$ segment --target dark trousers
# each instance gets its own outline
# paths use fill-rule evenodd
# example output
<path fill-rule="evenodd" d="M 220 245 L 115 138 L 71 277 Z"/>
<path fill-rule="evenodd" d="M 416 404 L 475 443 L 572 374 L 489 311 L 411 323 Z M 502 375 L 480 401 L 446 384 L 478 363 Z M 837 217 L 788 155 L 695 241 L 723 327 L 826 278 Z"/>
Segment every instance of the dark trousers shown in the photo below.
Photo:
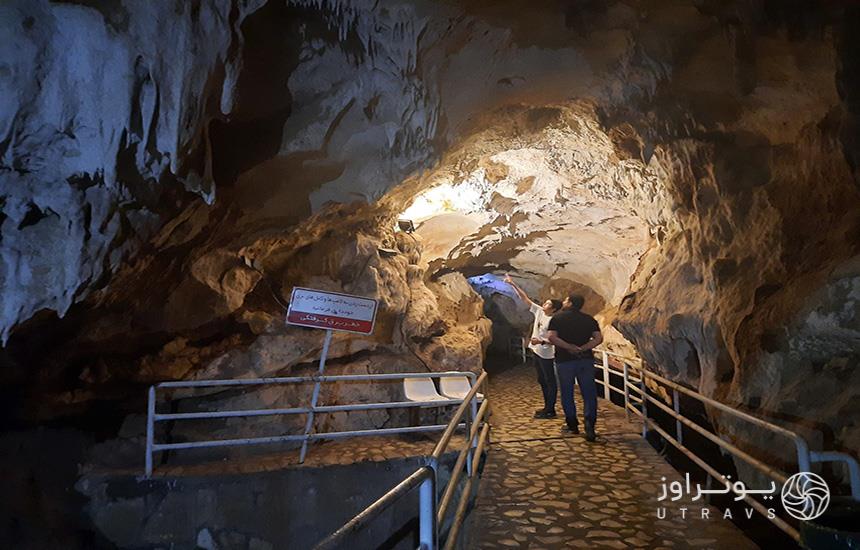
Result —
<path fill-rule="evenodd" d="M 564 410 L 566 420 L 569 425 L 576 424 L 577 420 L 574 396 L 574 379 L 579 386 L 584 404 L 584 417 L 586 426 L 594 427 L 597 416 L 597 394 L 594 376 L 594 364 L 593 359 L 580 359 L 557 363 L 557 369 L 560 386 L 562 406 Z"/>
<path fill-rule="evenodd" d="M 546 359 L 536 355 L 534 356 L 537 373 L 538 381 L 541 387 L 544 401 L 544 411 L 555 411 L 558 388 L 553 359 Z"/>

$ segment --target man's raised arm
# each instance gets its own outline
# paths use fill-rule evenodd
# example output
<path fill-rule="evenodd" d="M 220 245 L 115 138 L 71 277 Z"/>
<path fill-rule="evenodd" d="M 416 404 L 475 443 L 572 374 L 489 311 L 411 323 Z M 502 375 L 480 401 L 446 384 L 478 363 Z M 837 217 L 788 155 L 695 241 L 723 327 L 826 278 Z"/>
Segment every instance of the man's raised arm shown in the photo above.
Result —
<path fill-rule="evenodd" d="M 512 287 L 520 298 L 522 300 L 530 307 L 540 307 L 536 303 L 532 301 L 524 291 L 515 283 L 509 275 L 505 275 L 504 281 L 512 286 Z"/>

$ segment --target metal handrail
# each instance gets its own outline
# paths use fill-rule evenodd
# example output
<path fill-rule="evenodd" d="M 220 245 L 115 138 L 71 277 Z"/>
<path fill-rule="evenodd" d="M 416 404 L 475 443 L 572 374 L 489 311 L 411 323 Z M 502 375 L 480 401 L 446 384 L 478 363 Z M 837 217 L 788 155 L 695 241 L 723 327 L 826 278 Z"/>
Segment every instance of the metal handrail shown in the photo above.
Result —
<path fill-rule="evenodd" d="M 374 429 L 316 433 L 305 435 L 266 436 L 251 438 L 241 438 L 184 443 L 162 444 L 153 445 L 153 451 L 178 450 L 196 448 L 211 448 L 215 447 L 278 443 L 296 441 L 294 442 L 341 439 L 352 437 L 398 435 L 412 433 L 439 431 L 446 429 L 449 425 L 437 424 L 439 425 L 415 426 L 392 428 L 380 428 Z M 466 423 L 460 423 L 456 428 L 461 429 L 466 428 Z"/>
<path fill-rule="evenodd" d="M 433 459 L 439 459 L 447 447 L 456 428 L 455 424 L 459 423 L 469 406 L 477 396 L 479 386 L 485 382 L 488 376 L 486 372 L 483 372 L 463 399 L 463 401 L 455 412 L 447 428 L 440 438 L 432 453 Z M 489 402 L 485 398 L 485 403 Z"/>
<path fill-rule="evenodd" d="M 603 370 L 604 397 L 608 399 L 612 390 L 624 395 L 624 409 L 626 414 L 633 412 L 643 419 L 643 437 L 650 428 L 657 432 L 714 478 L 721 477 L 720 473 L 683 444 L 683 426 L 687 426 L 735 456 L 739 457 L 764 474 L 784 484 L 788 476 L 783 472 L 765 464 L 749 454 L 685 417 L 680 411 L 679 394 L 684 394 L 701 402 L 760 427 L 788 438 L 794 443 L 797 453 L 798 469 L 801 473 L 810 471 L 812 462 L 827 462 L 836 461 L 845 463 L 849 472 L 852 497 L 860 502 L 860 465 L 854 457 L 844 453 L 810 451 L 806 440 L 797 433 L 721 403 L 645 369 L 641 359 L 628 358 L 605 350 L 596 350 L 602 353 L 602 361 L 595 363 L 595 367 Z M 763 505 L 748 495 L 735 490 L 733 485 L 731 490 L 791 537 L 800 541 L 799 531 L 778 517 L 771 517 Z M 673 437 L 648 416 L 646 405 L 648 401 L 676 420 L 675 437 Z M 647 378 L 672 389 L 673 407 L 667 405 L 647 392 L 644 385 Z M 622 360 L 623 372 L 610 369 L 608 362 L 610 356 Z M 623 388 L 613 387 L 609 373 L 622 376 Z M 630 376 L 630 368 L 639 372 L 639 378 L 635 379 Z M 635 397 L 630 393 L 631 389 L 640 393 L 641 399 Z M 639 404 L 639 409 L 630 402 Z"/>
<path fill-rule="evenodd" d="M 447 535 L 444 550 L 451 550 L 456 543 L 466 512 L 474 481 L 478 477 L 474 469 L 469 476 L 463 488 L 451 527 Z M 475 456 L 480 457 L 482 454 L 489 435 L 490 425 L 486 422 L 483 427 L 481 436 L 475 451 Z M 453 476 L 449 486 L 453 481 Z"/>
<path fill-rule="evenodd" d="M 707 397 L 663 377 L 641 368 L 641 371 L 645 377 L 658 381 L 678 392 L 685 394 L 722 411 L 756 425 L 789 438 L 795 443 L 798 460 L 798 466 L 801 471 L 809 471 L 810 466 L 808 445 L 804 438 L 795 432 L 766 421 Z"/>
<path fill-rule="evenodd" d="M 720 473 L 683 444 L 683 426 L 692 429 L 735 456 L 739 457 L 766 475 L 782 483 L 787 479 L 786 473 L 765 464 L 748 453 L 695 423 L 681 413 L 679 395 L 683 394 L 760 427 L 788 438 L 796 445 L 799 471 L 809 471 L 812 462 L 839 461 L 847 463 L 854 498 L 860 500 L 860 466 L 854 458 L 844 453 L 826 452 L 810 452 L 805 439 L 797 433 L 721 403 L 645 369 L 641 360 L 628 358 L 605 350 L 595 350 L 601 352 L 603 360 L 594 365 L 603 370 L 604 397 L 608 399 L 613 391 L 624 396 L 624 413 L 632 412 L 642 418 L 644 437 L 649 429 L 658 433 L 714 478 L 722 477 Z M 470 458 L 479 460 L 488 437 L 489 425 L 484 423 L 474 454 L 470 455 L 480 423 L 489 407 L 486 398 L 479 411 L 474 411 L 476 391 L 486 378 L 484 372 L 460 405 L 433 452 L 428 464 L 435 473 L 437 462 L 446 448 L 454 431 L 454 425 L 460 421 L 471 401 L 474 424 L 469 431 L 469 443 L 457 458 L 452 474 L 435 514 L 427 514 L 426 510 L 435 508 L 435 489 L 424 490 L 429 478 L 421 482 L 422 496 L 420 500 L 421 548 L 435 549 L 437 525 L 442 524 L 465 464 L 469 473 L 444 548 L 448 550 L 454 547 L 464 518 L 476 471 L 467 465 Z M 799 531 L 778 516 L 771 517 L 764 505 L 732 485 L 731 490 L 795 540 L 800 541 Z M 648 416 L 647 406 L 649 402 L 675 419 L 675 438 Z M 645 383 L 649 379 L 655 383 L 664 385 L 672 390 L 672 408 L 648 393 Z M 378 500 L 372 507 L 388 506 L 403 495 L 402 483 Z M 342 541 L 348 532 L 342 528 L 322 542 L 317 548 L 330 548 L 333 542 Z M 611 367 L 607 358 L 611 356 L 621 360 L 623 367 L 620 371 Z M 623 381 L 623 388 L 613 385 L 611 375 L 620 376 Z M 365 516 L 366 510 L 348 525 Z M 631 369 L 638 372 L 638 377 L 631 376 Z M 631 394 L 631 389 L 639 395 Z"/>
<path fill-rule="evenodd" d="M 338 547 L 341 542 L 349 536 L 359 531 L 371 522 L 398 500 L 416 487 L 421 486 L 428 481 L 432 481 L 434 477 L 434 470 L 428 466 L 422 466 L 369 506 L 324 540 L 317 544 L 313 549 L 318 550 L 326 550 Z"/>
<path fill-rule="evenodd" d="M 487 373 L 483 372 L 476 380 L 451 419 L 430 456 L 425 459 L 427 463 L 356 516 L 345 525 L 314 546 L 314 550 L 324 550 L 339 547 L 347 537 L 368 524 L 390 506 L 417 486 L 420 488 L 419 501 L 419 540 L 421 550 L 436 550 L 439 526 L 443 521 L 455 487 L 463 470 L 464 463 L 468 464 L 468 479 L 463 488 L 444 548 L 449 549 L 453 547 L 463 521 L 477 471 L 474 466 L 480 459 L 489 436 L 490 423 L 481 422 L 489 409 L 489 399 L 485 393 L 481 408 L 477 409 L 478 390 L 487 382 Z M 438 463 L 448 446 L 453 435 L 464 416 L 471 407 L 472 427 L 469 431 L 467 444 L 458 457 L 441 502 L 437 504 L 436 493 Z M 480 435 L 476 432 L 481 425 Z"/>
<path fill-rule="evenodd" d="M 182 413 L 156 413 L 155 421 L 223 418 L 284 415 L 291 414 L 299 414 L 311 412 L 341 412 L 359 410 L 370 410 L 394 408 L 409 408 L 459 404 L 463 399 L 452 398 L 441 401 L 404 401 L 337 405 L 280 409 L 243 410 Z"/>
<path fill-rule="evenodd" d="M 787 475 L 779 470 L 767 466 L 736 446 L 721 439 L 721 438 L 680 414 L 676 416 L 674 410 L 649 394 L 646 399 L 668 414 L 674 417 L 684 425 L 699 433 L 704 437 L 732 454 L 741 458 L 772 478 L 781 483 L 785 483 L 788 477 Z"/>
<path fill-rule="evenodd" d="M 159 444 L 155 442 L 155 422 L 223 418 L 274 416 L 300 414 L 312 415 L 318 413 L 345 412 L 394 408 L 435 407 L 461 405 L 458 411 L 468 405 L 464 399 L 448 399 L 432 401 L 407 401 L 316 406 L 313 399 L 311 406 L 305 407 L 181 413 L 156 413 L 157 389 L 210 388 L 224 388 L 249 386 L 356 381 L 401 380 L 416 378 L 468 377 L 474 387 L 476 383 L 476 374 L 471 372 L 448 371 L 444 372 L 398 373 L 352 375 L 317 375 L 297 377 L 278 377 L 247 379 L 219 380 L 171 381 L 150 386 L 148 393 L 145 460 L 145 478 L 151 477 L 153 470 L 153 453 L 172 450 L 296 442 L 302 442 L 304 446 L 310 441 L 351 437 L 400 434 L 422 432 L 444 431 L 451 434 L 456 430 L 469 426 L 459 422 L 462 414 L 455 416 L 459 419 L 455 424 L 376 429 L 313 433 L 306 429 L 304 434 L 214 440 Z M 299 462 L 305 458 L 303 452 Z"/>
<path fill-rule="evenodd" d="M 155 385 L 156 388 L 186 388 L 255 385 L 282 384 L 309 382 L 361 381 L 370 380 L 397 380 L 411 378 L 427 378 L 460 377 L 464 376 L 468 377 L 474 382 L 477 374 L 467 371 L 448 371 L 442 372 L 389 373 L 352 375 L 313 375 L 298 377 L 279 377 L 236 379 L 173 381 L 162 382 Z"/>
<path fill-rule="evenodd" d="M 437 520 L 440 524 L 442 522 L 462 471 L 463 467 L 470 456 L 470 445 L 466 445 L 461 451 L 455 464 L 451 478 L 448 483 L 442 498 L 438 505 Z M 479 410 L 469 435 L 469 442 L 474 441 L 477 435 L 480 424 L 488 409 L 488 401 L 485 400 Z M 483 425 L 488 428 L 488 423 Z M 468 471 L 471 473 L 471 466 Z"/>

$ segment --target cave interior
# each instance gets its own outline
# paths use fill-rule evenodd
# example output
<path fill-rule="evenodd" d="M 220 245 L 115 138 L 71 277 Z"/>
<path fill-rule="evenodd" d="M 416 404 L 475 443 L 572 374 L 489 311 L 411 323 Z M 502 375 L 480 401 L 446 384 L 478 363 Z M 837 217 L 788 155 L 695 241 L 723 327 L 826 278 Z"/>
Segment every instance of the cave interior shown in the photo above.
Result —
<path fill-rule="evenodd" d="M 314 371 L 323 343 L 322 332 L 284 324 L 285 305 L 294 286 L 372 297 L 380 302 L 373 334 L 335 333 L 327 367 L 331 374 L 461 370 L 481 373 L 487 361 L 505 361 L 510 340 L 530 331 L 532 316 L 503 279 L 508 274 L 536 301 L 579 293 L 603 330 L 606 350 L 642 359 L 648 369 L 712 398 L 788 426 L 817 446 L 860 456 L 860 35 L 860 8 L 850 2 L 808 3 L 797 0 L 707 0 L 517 1 L 223 0 L 166 3 L 76 1 L 2 3 L 0 69 L 0 363 L 3 465 L 12 472 L 4 538 L 53 544 L 73 531 L 84 548 L 110 539 L 84 519 L 85 493 L 70 488 L 90 467 L 141 467 L 147 386 L 162 381 L 306 375 Z M 179 399 L 178 412 L 206 406 L 293 406 L 308 399 L 304 388 L 214 393 Z M 701 413 L 719 434 L 778 463 L 791 461 L 791 450 L 714 410 Z M 381 428 L 405 419 L 385 411 L 364 415 L 335 414 L 316 418 L 318 430 Z M 362 389 L 343 383 L 322 393 L 327 404 L 371 396 L 396 400 L 397 388 L 381 383 Z M 273 422 L 219 423 L 220 434 L 267 434 Z M 846 474 L 835 468 L 829 478 L 844 483 Z"/>

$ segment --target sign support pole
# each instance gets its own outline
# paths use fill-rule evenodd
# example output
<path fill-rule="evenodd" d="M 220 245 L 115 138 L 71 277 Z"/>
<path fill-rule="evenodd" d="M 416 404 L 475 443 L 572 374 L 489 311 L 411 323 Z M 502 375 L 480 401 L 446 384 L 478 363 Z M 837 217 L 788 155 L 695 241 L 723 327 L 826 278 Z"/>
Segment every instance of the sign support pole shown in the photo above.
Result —
<path fill-rule="evenodd" d="M 320 391 L 321 381 L 317 380 L 315 383 L 310 406 L 310 410 L 308 413 L 304 434 L 305 437 L 301 449 L 299 463 L 303 463 L 305 459 L 309 440 L 308 437 L 313 429 L 314 409 L 316 408 Z M 329 349 L 332 335 L 332 330 L 327 328 L 325 336 L 318 373 L 318 376 L 322 376 L 325 368 L 325 363 Z"/>

